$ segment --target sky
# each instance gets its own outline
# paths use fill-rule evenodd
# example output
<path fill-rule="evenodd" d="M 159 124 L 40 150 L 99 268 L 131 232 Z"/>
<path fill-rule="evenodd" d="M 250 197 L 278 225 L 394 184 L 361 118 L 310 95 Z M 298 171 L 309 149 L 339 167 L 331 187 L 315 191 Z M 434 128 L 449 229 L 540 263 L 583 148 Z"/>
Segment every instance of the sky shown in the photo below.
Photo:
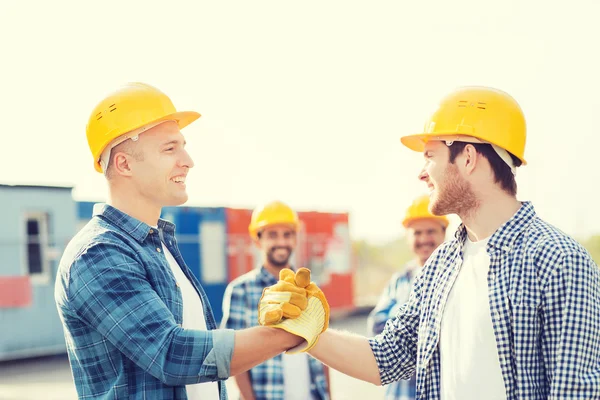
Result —
<path fill-rule="evenodd" d="M 199 111 L 203 117 L 183 130 L 195 165 L 188 176 L 189 205 L 254 208 L 259 203 L 279 199 L 299 210 L 349 212 L 352 238 L 383 242 L 402 235 L 401 219 L 413 198 L 427 191 L 417 176 L 423 164 L 423 156 L 400 145 L 399 136 L 419 132 L 440 98 L 460 85 L 493 86 L 512 94 L 524 110 L 528 129 L 525 155 L 528 165 L 518 170 L 519 200 L 531 200 L 541 217 L 568 233 L 580 237 L 600 232 L 600 215 L 595 209 L 600 171 L 598 167 L 600 90 L 600 60 L 598 53 L 600 2 L 592 0 L 552 1 L 360 1 L 224 1 L 9 1 L 0 1 L 0 121 L 5 145 L 0 158 L 0 183 L 18 184 L 73 185 L 75 199 L 104 201 L 107 192 L 103 176 L 94 171 L 85 136 L 86 121 L 98 100 L 130 80 L 150 83 L 167 94 L 178 109 Z"/>

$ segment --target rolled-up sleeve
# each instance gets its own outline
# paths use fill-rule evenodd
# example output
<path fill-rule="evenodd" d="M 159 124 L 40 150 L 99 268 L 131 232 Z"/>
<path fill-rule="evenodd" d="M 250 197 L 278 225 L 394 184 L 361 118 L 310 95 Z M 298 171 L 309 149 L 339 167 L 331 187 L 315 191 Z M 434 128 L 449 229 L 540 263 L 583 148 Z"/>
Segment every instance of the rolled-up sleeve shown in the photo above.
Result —
<path fill-rule="evenodd" d="M 233 353 L 235 332 L 231 329 L 212 330 L 213 337 L 213 350 L 209 352 L 203 364 L 203 368 L 207 372 L 201 372 L 201 376 L 212 376 L 216 375 L 219 379 L 227 379 L 230 375 L 230 366 Z"/>
<path fill-rule="evenodd" d="M 99 243 L 91 246 L 79 255 L 70 267 L 67 294 L 70 312 L 96 331 L 135 364 L 167 385 L 181 385 L 220 380 L 228 377 L 234 341 L 234 331 L 212 331 L 186 330 L 179 326 L 164 302 L 147 279 L 145 270 L 131 249 L 115 243 Z"/>

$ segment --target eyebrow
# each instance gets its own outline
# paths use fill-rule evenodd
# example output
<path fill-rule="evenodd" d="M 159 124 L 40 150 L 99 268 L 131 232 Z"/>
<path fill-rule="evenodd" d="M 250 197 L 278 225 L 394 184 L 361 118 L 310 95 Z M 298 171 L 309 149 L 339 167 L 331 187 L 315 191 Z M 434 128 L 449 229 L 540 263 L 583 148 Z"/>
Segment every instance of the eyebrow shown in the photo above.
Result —
<path fill-rule="evenodd" d="M 174 145 L 180 144 L 182 142 L 179 140 L 175 139 L 167 142 L 163 143 L 163 146 Z M 186 144 L 186 142 L 184 139 L 183 141 L 183 146 L 187 145 Z"/>

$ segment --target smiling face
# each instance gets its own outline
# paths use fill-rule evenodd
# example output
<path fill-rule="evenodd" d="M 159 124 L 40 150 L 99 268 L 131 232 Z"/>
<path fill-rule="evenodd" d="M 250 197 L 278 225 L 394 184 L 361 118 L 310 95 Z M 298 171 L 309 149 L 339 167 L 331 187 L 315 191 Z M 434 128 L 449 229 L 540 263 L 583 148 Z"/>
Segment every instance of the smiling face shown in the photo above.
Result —
<path fill-rule="evenodd" d="M 461 214 L 466 210 L 472 209 L 477 203 L 476 197 L 470 184 L 461 173 L 456 163 L 450 163 L 449 158 L 450 153 L 448 147 L 443 142 L 437 141 L 431 141 L 426 144 L 424 153 L 425 161 L 425 165 L 418 178 L 426 183 L 429 189 L 430 199 L 430 212 L 435 215 Z"/>
<path fill-rule="evenodd" d="M 407 230 L 407 237 L 408 243 L 412 250 L 416 255 L 422 266 L 437 247 L 444 241 L 445 235 L 445 230 L 443 226 L 440 222 L 433 219 L 419 219 L 411 222 Z"/>
<path fill-rule="evenodd" d="M 114 166 L 120 176 L 127 179 L 127 184 L 133 189 L 137 196 L 142 197 L 147 202 L 159 207 L 180 205 L 186 202 L 188 198 L 185 182 L 188 171 L 194 165 L 191 158 L 185 149 L 185 140 L 176 123 L 172 121 L 167 121 L 139 135 L 138 141 L 126 144 L 133 150 L 128 152 L 119 152 L 116 146 L 115 151 L 115 157 Z"/>
<path fill-rule="evenodd" d="M 271 267 L 278 269 L 288 267 L 290 258 L 296 246 L 297 241 L 296 236 L 296 232 L 294 228 L 287 225 L 282 224 L 269 226 L 260 232 L 260 237 L 255 240 L 263 255 L 263 263 Z"/>

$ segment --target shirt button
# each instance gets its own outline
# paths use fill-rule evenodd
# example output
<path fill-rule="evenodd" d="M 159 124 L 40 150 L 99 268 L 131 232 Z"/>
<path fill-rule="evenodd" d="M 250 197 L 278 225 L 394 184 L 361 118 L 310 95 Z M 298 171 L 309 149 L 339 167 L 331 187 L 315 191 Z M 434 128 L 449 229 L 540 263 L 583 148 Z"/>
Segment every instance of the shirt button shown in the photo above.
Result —
<path fill-rule="evenodd" d="M 161 250 L 160 248 L 156 248 L 157 252 L 159 252 L 160 254 Z"/>
<path fill-rule="evenodd" d="M 150 229 L 149 233 L 152 234 L 154 233 L 154 230 L 152 229 Z"/>
<path fill-rule="evenodd" d="M 496 320 L 498 321 L 500 320 L 500 316 L 499 312 L 495 312 L 495 313 L 494 315 Z"/>
<path fill-rule="evenodd" d="M 496 278 L 496 277 L 495 273 L 492 273 L 491 276 L 491 280 L 494 282 Z"/>
<path fill-rule="evenodd" d="M 180 287 L 180 285 L 177 281 L 176 283 L 176 287 Z"/>

